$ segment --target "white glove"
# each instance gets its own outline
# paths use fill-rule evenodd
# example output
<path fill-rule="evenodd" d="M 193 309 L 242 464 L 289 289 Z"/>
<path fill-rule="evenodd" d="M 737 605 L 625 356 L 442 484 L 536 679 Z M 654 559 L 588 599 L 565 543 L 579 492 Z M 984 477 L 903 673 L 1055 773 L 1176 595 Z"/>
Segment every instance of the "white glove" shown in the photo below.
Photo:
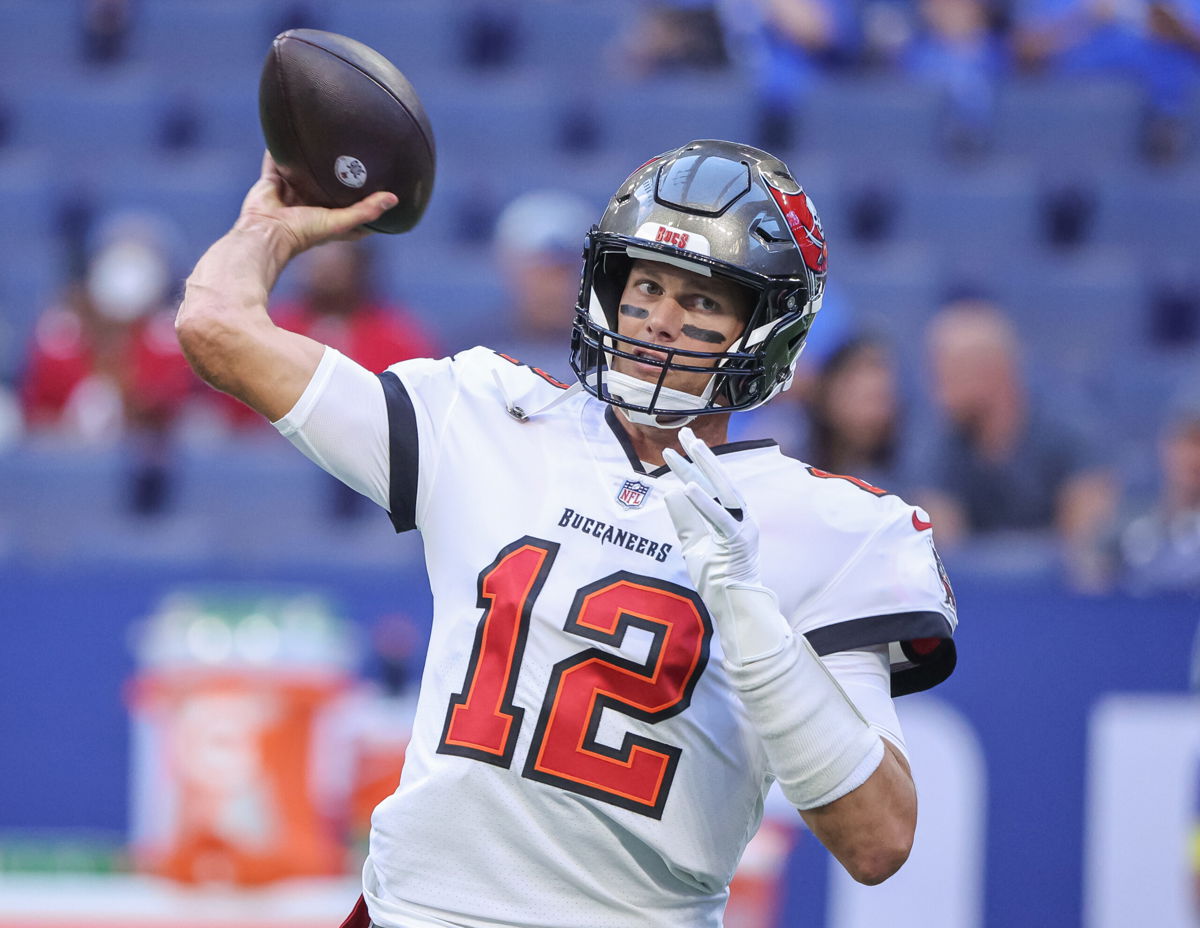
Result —
<path fill-rule="evenodd" d="M 676 530 L 691 580 L 715 621 L 724 653 L 727 672 L 765 749 L 769 767 L 789 799 L 801 810 L 826 805 L 862 784 L 878 766 L 885 752 L 881 741 L 848 698 L 802 635 L 794 636 L 779 608 L 775 593 L 760 584 L 757 528 L 741 497 L 709 448 L 686 427 L 679 436 L 690 462 L 668 448 L 663 457 L 684 486 L 666 494 L 666 504 Z"/>
<path fill-rule="evenodd" d="M 684 486 L 667 493 L 665 501 L 676 531 L 692 582 L 714 618 L 728 665 L 738 667 L 776 653 L 792 639 L 790 627 L 780 612 L 776 595 L 760 583 L 757 525 L 747 511 L 744 500 L 705 443 L 686 427 L 679 431 L 681 444 L 690 461 L 668 448 L 663 459 Z"/>

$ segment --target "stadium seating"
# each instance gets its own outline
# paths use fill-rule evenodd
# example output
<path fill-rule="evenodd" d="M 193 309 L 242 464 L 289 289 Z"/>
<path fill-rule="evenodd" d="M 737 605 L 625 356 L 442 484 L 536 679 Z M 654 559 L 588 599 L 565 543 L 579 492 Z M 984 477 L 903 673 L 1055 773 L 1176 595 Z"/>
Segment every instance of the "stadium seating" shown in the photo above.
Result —
<path fill-rule="evenodd" d="M 488 249 L 495 218 L 509 199 L 546 186 L 579 192 L 601 213 L 610 194 L 639 161 L 697 136 L 755 140 L 758 105 L 742 71 L 640 78 L 624 72 L 613 45 L 641 9 L 633 0 L 519 0 L 462 4 L 439 0 L 145 0 L 137 5 L 126 58 L 102 65 L 84 63 L 80 8 L 42 0 L 6 0 L 0 11 L 0 201 L 19 221 L 0 224 L 0 380 L 14 380 L 35 317 L 64 281 L 66 254 L 59 234 L 60 212 L 69 198 L 83 196 L 99 217 L 127 208 L 160 209 L 183 228 L 182 270 L 228 227 L 257 170 L 262 141 L 257 115 L 257 78 L 272 35 L 289 26 L 320 26 L 359 38 L 395 59 L 425 101 L 437 138 L 439 170 L 429 211 L 412 234 L 376 242 L 384 290 L 415 307 L 448 350 L 482 341 L 504 320 L 504 285 Z M 1186 344 L 1168 353 L 1152 340 L 1148 299 L 1163 279 L 1184 279 L 1195 260 L 1200 171 L 1195 159 L 1153 170 L 1137 160 L 1141 102 L 1135 88 L 1105 81 L 1009 80 L 1000 87 L 990 151 L 967 163 L 947 163 L 942 146 L 943 102 L 938 92 L 895 75 L 864 77 L 830 71 L 797 111 L 793 144 L 783 154 L 818 205 L 829 237 L 831 267 L 858 321 L 889 334 L 905 357 L 919 357 L 923 325 L 949 293 L 970 290 L 996 298 L 1018 320 L 1032 364 L 1101 398 L 1123 432 L 1147 440 L 1154 428 L 1145 408 L 1194 373 Z M 1054 245 L 1047 234 L 1046 198 L 1069 187 L 1082 203 L 1077 241 Z M 220 479 L 239 500 L 272 491 L 252 453 L 243 472 L 235 454 Z M 62 472 L 66 501 L 107 494 L 96 482 L 120 479 L 101 455 L 98 473 Z M 196 468 L 179 498 L 198 508 L 217 486 Z M 480 53 L 488 29 L 499 30 L 493 55 Z M 278 484 L 299 495 L 312 491 L 287 477 Z"/>
<path fill-rule="evenodd" d="M 146 65 L 172 85 L 180 83 L 200 84 L 220 74 L 224 79 L 254 81 L 278 26 L 279 5 L 265 0 L 148 0 L 139 6 L 131 36 L 131 60 Z"/>
<path fill-rule="evenodd" d="M 1139 93 L 1134 86 L 1091 76 L 1088 80 L 1048 79 L 1017 81 L 1004 84 L 1000 90 L 993 138 L 997 154 L 1031 160 L 1050 175 L 1067 176 L 1133 163 L 1137 154 L 1137 132 L 1143 104 Z"/>

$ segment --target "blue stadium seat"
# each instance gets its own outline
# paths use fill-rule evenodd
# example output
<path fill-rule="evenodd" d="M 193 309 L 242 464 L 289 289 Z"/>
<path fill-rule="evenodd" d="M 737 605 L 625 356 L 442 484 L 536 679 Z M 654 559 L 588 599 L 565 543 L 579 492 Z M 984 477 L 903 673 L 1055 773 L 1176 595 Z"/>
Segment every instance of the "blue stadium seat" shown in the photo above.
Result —
<path fill-rule="evenodd" d="M 877 246 L 857 246 L 830 234 L 830 274 L 835 274 L 839 286 L 846 295 L 855 320 L 862 327 L 884 335 L 906 350 L 918 349 L 925 323 L 940 304 L 944 296 L 942 272 L 935 255 L 922 242 L 902 242 Z"/>
<path fill-rule="evenodd" d="M 630 0 L 604 0 L 600 2 L 559 2 L 555 0 L 521 0 L 513 5 L 520 17 L 520 53 L 523 67 L 540 70 L 556 81 L 563 80 L 581 85 L 595 85 L 613 72 L 609 59 L 615 43 L 623 28 L 633 20 L 638 5 Z"/>
<path fill-rule="evenodd" d="M 746 104 L 748 89 L 727 75 L 719 79 L 650 79 L 639 83 L 601 84 L 594 88 L 595 98 L 579 100 L 585 109 L 595 114 L 599 139 L 605 150 L 629 163 L 631 169 L 648 158 L 696 139 L 711 138 L 746 141 L 752 133 L 754 113 Z"/>
<path fill-rule="evenodd" d="M 139 153 L 152 149 L 158 143 L 161 118 L 160 94 L 146 80 L 128 76 L 115 80 L 93 80 L 85 83 L 61 79 L 26 86 L 10 97 L 13 112 L 12 141 L 14 145 L 40 148 L 50 155 L 75 160 Z"/>
<path fill-rule="evenodd" d="M 455 4 L 418 0 L 354 0 L 327 4 L 323 9 L 324 28 L 351 37 L 368 45 L 387 57 L 401 70 L 422 94 L 424 84 L 449 75 L 455 68 L 457 61 Z"/>
<path fill-rule="evenodd" d="M 155 157 L 130 159 L 124 172 L 93 174 L 87 180 L 87 191 L 93 198 L 99 214 L 128 209 L 145 209 L 161 211 L 181 229 L 184 240 L 186 270 L 199 258 L 207 246 L 231 227 L 238 214 L 241 200 L 258 175 L 260 152 L 247 152 L 236 156 L 200 155 L 185 157 Z"/>
<path fill-rule="evenodd" d="M 1171 171 L 1151 172 L 1145 169 L 1109 173 L 1095 188 L 1098 198 L 1093 238 L 1096 242 L 1113 246 L 1144 257 L 1152 257 L 1163 254 L 1177 255 L 1194 261 L 1200 246 L 1200 167 Z"/>
<path fill-rule="evenodd" d="M 1109 411 L 1120 427 L 1114 430 L 1125 440 L 1148 446 L 1155 441 L 1166 422 L 1172 403 L 1184 389 L 1200 387 L 1200 359 L 1194 351 L 1142 350 L 1122 351 L 1118 377 L 1114 377 L 1110 397 Z"/>
<path fill-rule="evenodd" d="M 806 100 L 799 115 L 799 138 L 802 151 L 829 154 L 851 166 L 896 165 L 899 160 L 915 163 L 938 157 L 940 119 L 942 104 L 936 90 L 893 80 L 831 80 L 816 87 Z"/>
<path fill-rule="evenodd" d="M 62 257 L 53 240 L 42 240 L 36 247 L 8 254 L 0 266 L 0 382 L 12 382 L 23 369 L 27 351 L 39 313 L 59 295 L 65 283 Z"/>
<path fill-rule="evenodd" d="M 1128 163 L 1135 157 L 1142 102 L 1138 88 L 1132 84 L 1100 79 L 1093 76 L 1085 80 L 1045 79 L 1018 81 L 1001 86 L 995 124 L 995 148 L 999 155 L 1028 159 L 1054 174 L 1069 177 L 1081 168 Z"/>
<path fill-rule="evenodd" d="M 1013 267 L 998 298 L 1018 323 L 1030 358 L 1040 367 L 1072 377 L 1086 378 L 1098 383 L 1120 375 L 1120 363 L 1129 351 L 1144 350 L 1147 343 L 1146 285 L 1138 264 L 1129 254 L 1117 249 L 1097 247 L 1063 255 L 1045 254 L 1023 267 Z"/>
<path fill-rule="evenodd" d="M 380 284 L 387 293 L 409 305 L 434 331 L 439 344 L 451 351 L 485 342 L 489 333 L 504 325 L 505 296 L 504 286 L 487 247 L 447 247 L 440 243 L 423 245 L 415 240 L 398 241 L 380 254 L 377 267 Z"/>
<path fill-rule="evenodd" d="M 44 154 L 34 149 L 12 149 L 0 156 L 0 201 L 3 205 L 6 220 L 0 224 L 0 260 L 4 260 L 29 241 L 40 242 L 53 235 L 61 191 L 61 180 Z"/>
<path fill-rule="evenodd" d="M 242 80 L 255 83 L 277 26 L 278 8 L 269 0 L 146 0 L 137 6 L 137 16 L 132 34 L 130 56 L 133 61 L 149 65 L 160 78 L 171 84 L 179 81 L 211 79 L 217 75 L 226 80 Z"/>
<path fill-rule="evenodd" d="M 419 91 L 434 132 L 439 156 L 488 162 L 498 170 L 503 170 L 507 163 L 523 160 L 539 160 L 556 147 L 554 113 L 547 97 L 536 85 L 525 81 L 480 81 L 466 78 L 455 81 L 435 83 L 428 91 Z"/>
<path fill-rule="evenodd" d="M 918 173 L 898 172 L 895 191 L 900 202 L 895 227 L 898 238 L 922 241 L 949 259 L 964 261 L 975 271 L 986 262 L 1004 266 L 1006 254 L 1012 251 L 1030 249 L 1038 240 L 1038 190 L 1035 178 L 1029 171 L 1011 163 L 991 163 L 976 169 L 926 169 Z"/>
<path fill-rule="evenodd" d="M 0 59 L 4 64 L 4 82 L 28 82 L 31 78 L 64 73 L 74 67 L 81 55 L 80 18 L 81 5 L 50 2 L 46 0 L 6 0 L 0 6 Z"/>
<path fill-rule="evenodd" d="M 257 85 L 243 82 L 207 82 L 190 87 L 173 98 L 187 107 L 196 119 L 197 143 L 199 147 L 234 152 L 254 152 L 260 155 L 265 145 L 258 114 Z"/>

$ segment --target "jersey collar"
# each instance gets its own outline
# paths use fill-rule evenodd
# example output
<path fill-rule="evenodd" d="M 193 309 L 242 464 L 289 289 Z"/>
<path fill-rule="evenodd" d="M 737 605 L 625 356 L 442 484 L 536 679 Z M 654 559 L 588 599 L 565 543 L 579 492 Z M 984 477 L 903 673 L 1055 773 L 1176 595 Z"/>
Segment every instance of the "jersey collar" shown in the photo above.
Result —
<path fill-rule="evenodd" d="M 620 445 L 632 469 L 638 473 L 653 477 L 659 477 L 671 472 L 665 464 L 648 471 L 639 459 L 627 433 L 618 421 L 615 407 L 607 404 L 603 415 L 605 422 Z M 778 447 L 778 443 L 771 439 L 762 439 L 722 443 L 711 448 L 714 454 L 721 455 L 750 450 Z"/>

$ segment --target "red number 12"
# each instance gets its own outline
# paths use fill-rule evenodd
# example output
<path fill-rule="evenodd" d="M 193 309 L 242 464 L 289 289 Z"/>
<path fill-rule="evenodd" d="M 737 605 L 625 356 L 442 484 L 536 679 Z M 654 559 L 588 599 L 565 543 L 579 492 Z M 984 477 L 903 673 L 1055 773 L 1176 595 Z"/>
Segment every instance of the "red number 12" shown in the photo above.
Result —
<path fill-rule="evenodd" d="M 660 819 L 683 749 L 627 731 L 620 748 L 611 748 L 595 740 L 604 708 L 655 724 L 685 710 L 706 664 L 712 631 L 706 611 L 695 591 L 661 580 L 621 571 L 578 590 L 563 628 L 569 632 L 620 648 L 629 627 L 643 628 L 653 637 L 646 662 L 629 661 L 597 648 L 586 649 L 554 665 L 522 776 Z M 527 536 L 505 547 L 479 577 L 479 606 L 483 610 L 462 691 L 451 698 L 438 750 L 508 768 L 511 764 L 525 710 L 512 703 L 533 607 L 558 552 L 559 544 Z"/>

